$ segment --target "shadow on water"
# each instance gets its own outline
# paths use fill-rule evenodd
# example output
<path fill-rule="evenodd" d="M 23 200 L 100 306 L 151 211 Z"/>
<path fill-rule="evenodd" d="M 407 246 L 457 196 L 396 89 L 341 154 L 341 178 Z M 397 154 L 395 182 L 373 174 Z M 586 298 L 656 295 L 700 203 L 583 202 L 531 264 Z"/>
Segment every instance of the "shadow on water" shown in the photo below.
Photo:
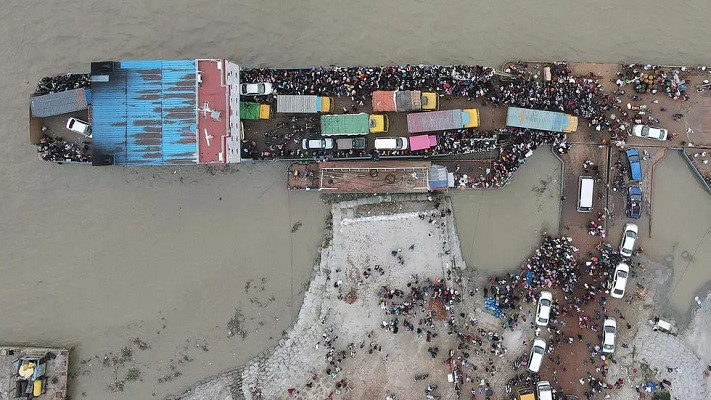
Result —
<path fill-rule="evenodd" d="M 671 150 L 664 161 L 655 168 L 653 226 L 652 237 L 644 248 L 648 256 L 673 269 L 672 281 L 669 290 L 661 305 L 681 316 L 680 323 L 688 320 L 690 306 L 694 299 L 711 280 L 711 271 L 707 268 L 711 261 L 711 196 L 704 190 L 679 153 Z"/>
<path fill-rule="evenodd" d="M 561 165 L 547 146 L 535 152 L 520 170 L 507 187 L 497 190 L 478 190 L 452 193 L 453 204 L 463 255 L 468 266 L 492 273 L 507 271 L 515 268 L 526 259 L 537 245 L 542 231 L 557 232 L 560 218 L 559 209 Z"/>

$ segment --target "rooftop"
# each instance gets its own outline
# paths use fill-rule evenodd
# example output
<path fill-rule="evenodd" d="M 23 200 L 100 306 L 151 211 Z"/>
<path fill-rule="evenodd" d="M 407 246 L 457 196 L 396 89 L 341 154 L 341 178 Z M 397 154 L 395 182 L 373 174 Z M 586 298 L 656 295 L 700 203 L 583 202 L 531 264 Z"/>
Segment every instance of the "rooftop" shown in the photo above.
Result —
<path fill-rule="evenodd" d="M 197 163 L 196 120 L 196 66 L 194 60 L 145 60 L 96 63 L 92 64 L 92 102 L 93 158 L 97 163 L 109 156 L 115 165 L 164 165 Z"/>
<path fill-rule="evenodd" d="M 197 60 L 198 74 L 198 88 L 197 95 L 198 107 L 197 118 L 198 124 L 199 152 L 198 159 L 200 163 L 222 163 L 226 158 L 226 148 L 225 139 L 228 134 L 229 124 L 228 99 L 229 92 L 225 83 L 222 60 Z"/>

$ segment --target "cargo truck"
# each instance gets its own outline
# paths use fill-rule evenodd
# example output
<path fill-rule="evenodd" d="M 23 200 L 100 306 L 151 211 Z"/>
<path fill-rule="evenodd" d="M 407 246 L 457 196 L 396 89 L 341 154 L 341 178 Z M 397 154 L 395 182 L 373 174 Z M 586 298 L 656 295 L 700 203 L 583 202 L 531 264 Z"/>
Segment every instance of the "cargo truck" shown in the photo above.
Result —
<path fill-rule="evenodd" d="M 422 92 L 418 90 L 407 90 L 403 91 L 374 91 L 372 94 L 372 103 L 373 111 L 378 112 L 397 112 L 410 111 L 433 110 L 438 110 L 439 106 L 438 97 L 436 93 L 430 92 Z"/>
<path fill-rule="evenodd" d="M 321 115 L 321 134 L 324 136 L 342 136 L 365 135 L 369 133 L 378 133 L 387 132 L 389 125 L 389 121 L 386 115 L 378 114 L 372 114 L 361 113 L 357 114 Z"/>
<path fill-rule="evenodd" d="M 277 113 L 329 113 L 333 111 L 333 98 L 329 97 L 310 95 L 277 95 Z"/>
<path fill-rule="evenodd" d="M 407 114 L 408 132 L 412 133 L 469 128 L 475 128 L 479 126 L 479 113 L 477 109 L 455 109 L 451 110 L 447 110 Z"/>
<path fill-rule="evenodd" d="M 558 112 L 530 109 L 515 107 L 509 107 L 507 113 L 507 126 L 539 130 L 569 133 L 576 131 L 578 122 L 577 117 L 564 113 Z"/>
<path fill-rule="evenodd" d="M 268 104 L 262 104 L 254 102 L 240 102 L 240 119 L 244 120 L 248 120 L 269 119 L 272 117 L 272 107 Z"/>

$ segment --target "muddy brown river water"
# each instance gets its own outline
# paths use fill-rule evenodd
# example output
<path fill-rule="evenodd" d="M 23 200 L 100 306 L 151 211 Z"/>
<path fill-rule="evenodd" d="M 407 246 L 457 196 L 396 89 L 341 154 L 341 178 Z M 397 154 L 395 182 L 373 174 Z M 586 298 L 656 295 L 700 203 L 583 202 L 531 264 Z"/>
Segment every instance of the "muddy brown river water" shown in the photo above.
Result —
<path fill-rule="evenodd" d="M 0 164 L 0 340 L 11 343 L 74 346 L 72 398 L 147 399 L 181 391 L 193 382 L 242 363 L 272 345 L 297 314 L 328 210 L 315 193 L 288 193 L 283 186 L 284 164 L 239 165 L 235 172 L 209 171 L 204 168 L 99 168 L 51 165 L 38 161 L 27 141 L 27 97 L 41 76 L 88 69 L 88 62 L 108 59 L 226 57 L 244 65 L 294 66 L 319 64 L 478 63 L 496 66 L 509 59 L 561 59 L 609 62 L 632 61 L 686 64 L 709 62 L 711 42 L 694 39 L 709 37 L 711 3 L 703 0 L 685 1 L 654 23 L 637 23 L 649 2 L 631 1 L 621 6 L 613 1 L 575 5 L 549 0 L 533 2 L 455 1 L 444 4 L 421 1 L 247 1 L 157 0 L 148 2 L 100 0 L 90 2 L 70 1 L 6 0 L 0 10 L 0 57 L 3 61 Z M 537 242 L 538 230 L 557 225 L 557 195 L 552 187 L 537 192 L 542 180 L 555 179 L 556 159 L 538 152 L 510 187 L 496 192 L 455 194 L 456 215 L 469 262 L 485 269 L 510 268 L 520 262 Z M 674 266 L 683 265 L 681 251 L 699 249 L 677 288 L 671 304 L 684 308 L 696 284 L 708 278 L 708 241 L 698 242 L 700 215 L 709 218 L 709 207 L 691 179 L 680 178 L 656 206 L 655 232 L 659 233 L 658 257 L 674 252 Z M 676 168 L 663 166 L 661 174 L 677 178 Z M 498 225 L 512 229 L 492 232 Z M 681 201 L 673 193 L 688 193 Z"/>

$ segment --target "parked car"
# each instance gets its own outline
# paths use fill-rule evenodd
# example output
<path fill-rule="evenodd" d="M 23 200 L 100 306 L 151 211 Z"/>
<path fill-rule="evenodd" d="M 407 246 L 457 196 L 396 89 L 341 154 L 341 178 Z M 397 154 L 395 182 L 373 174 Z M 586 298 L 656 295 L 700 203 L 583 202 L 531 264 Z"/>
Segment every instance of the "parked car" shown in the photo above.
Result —
<path fill-rule="evenodd" d="M 546 348 L 546 342 L 541 339 L 536 339 L 533 343 L 533 348 L 532 348 L 528 364 L 528 371 L 536 374 L 539 370 L 543 360 Z"/>
<path fill-rule="evenodd" d="M 630 179 L 634 181 L 638 181 L 642 180 L 642 172 L 639 154 L 637 150 L 633 148 L 627 150 L 626 153 L 629 169 L 629 175 Z"/>
<path fill-rule="evenodd" d="M 622 238 L 619 249 L 620 252 L 623 256 L 628 257 L 632 256 L 638 232 L 638 228 L 636 224 L 632 223 L 627 223 L 624 228 Z"/>
<path fill-rule="evenodd" d="M 605 353 L 613 353 L 615 349 L 616 325 L 616 320 L 612 318 L 607 318 L 604 322 L 603 329 L 602 352 Z"/>
<path fill-rule="evenodd" d="M 536 400 L 553 400 L 552 389 L 549 381 L 540 381 L 536 383 Z"/>
<path fill-rule="evenodd" d="M 91 126 L 88 122 L 72 117 L 70 117 L 67 122 L 66 127 L 69 130 L 85 137 L 91 138 L 92 136 L 91 130 Z"/>
<path fill-rule="evenodd" d="M 264 82 L 266 83 L 244 83 L 240 85 L 240 95 L 246 96 L 267 95 L 273 93 L 273 87 L 271 83 Z"/>
<path fill-rule="evenodd" d="M 341 138 L 336 138 L 336 146 L 338 150 L 361 150 L 367 148 L 367 138 L 364 136 L 355 136 L 357 137 Z"/>
<path fill-rule="evenodd" d="M 640 187 L 636 186 L 631 186 L 628 188 L 627 203 L 627 214 L 629 218 L 635 219 L 640 218 L 641 214 L 642 195 L 642 191 Z"/>
<path fill-rule="evenodd" d="M 667 140 L 668 132 L 666 129 L 655 127 L 651 127 L 647 125 L 634 125 L 632 131 L 635 136 L 663 141 Z"/>
<path fill-rule="evenodd" d="M 539 297 L 535 320 L 537 325 L 542 326 L 547 326 L 549 321 L 552 304 L 552 296 L 551 292 L 547 291 L 542 291 Z"/>
<path fill-rule="evenodd" d="M 310 139 L 302 139 L 302 148 L 308 150 L 329 150 L 334 148 L 334 139 L 330 138 L 314 138 Z"/>
<path fill-rule="evenodd" d="M 403 137 L 380 137 L 375 139 L 374 144 L 375 149 L 380 150 L 406 150 L 408 147 L 408 142 L 407 138 Z"/>
<path fill-rule="evenodd" d="M 624 263 L 619 263 L 615 269 L 612 282 L 610 291 L 610 295 L 614 298 L 620 299 L 624 297 L 626 285 L 629 274 L 629 266 Z"/>

